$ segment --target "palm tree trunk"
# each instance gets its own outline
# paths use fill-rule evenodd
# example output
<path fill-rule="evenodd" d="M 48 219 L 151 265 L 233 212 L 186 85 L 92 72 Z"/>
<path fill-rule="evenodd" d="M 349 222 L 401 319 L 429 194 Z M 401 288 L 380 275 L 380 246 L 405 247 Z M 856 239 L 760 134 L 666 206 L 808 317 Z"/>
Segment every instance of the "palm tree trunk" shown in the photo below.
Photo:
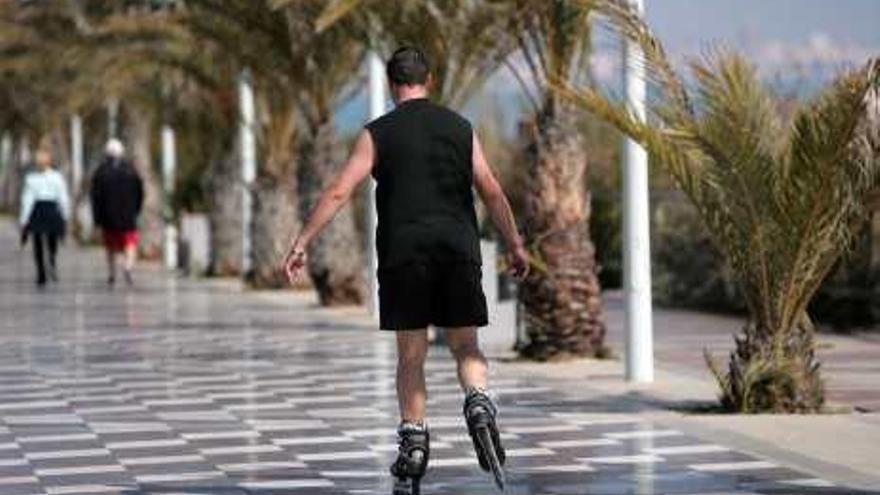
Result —
<path fill-rule="evenodd" d="M 732 352 L 726 373 L 721 372 L 711 356 L 706 354 L 707 361 L 722 390 L 721 398 L 722 406 L 727 410 L 742 413 L 813 413 L 821 411 L 825 401 L 824 386 L 815 352 L 814 327 L 805 313 L 793 329 L 786 331 L 772 331 L 764 325 L 751 322 L 744 327 L 742 335 L 735 337 L 736 349 Z"/>
<path fill-rule="evenodd" d="M 604 340 L 606 332 L 594 248 L 589 236 L 589 197 L 585 185 L 586 158 L 583 140 L 572 112 L 556 109 L 551 101 L 539 115 L 526 148 L 529 178 L 525 202 L 527 233 L 534 254 L 539 260 L 539 265 L 522 285 L 520 295 L 529 343 L 519 350 L 524 357 L 539 360 L 563 359 L 572 356 L 600 356 L 605 353 Z"/>
<path fill-rule="evenodd" d="M 152 133 L 151 119 L 139 110 L 133 109 L 128 116 L 126 132 L 132 161 L 143 182 L 144 188 L 144 205 L 139 219 L 140 229 L 140 251 L 142 256 L 147 259 L 156 259 L 161 258 L 163 233 L 162 202 L 162 193 L 153 166 L 151 149 Z"/>
<path fill-rule="evenodd" d="M 364 276 L 364 259 L 360 247 L 364 245 L 356 227 L 353 207 L 346 206 L 312 243 L 308 259 L 308 270 L 322 305 L 327 306 L 354 304 L 363 304 L 366 296 L 366 284 Z M 299 185 L 301 213 L 306 216 L 316 203 L 324 187 L 329 184 L 342 161 L 341 148 L 337 135 L 330 121 L 326 121 L 317 127 L 310 139 L 302 147 Z"/>
<path fill-rule="evenodd" d="M 208 273 L 215 276 L 236 276 L 242 274 L 242 229 L 243 225 L 242 206 L 242 186 L 240 166 L 234 149 L 220 154 L 213 164 L 208 181 L 209 198 L 211 205 L 208 215 L 210 226 L 211 257 Z"/>
<path fill-rule="evenodd" d="M 284 288 L 287 282 L 281 266 L 282 258 L 289 245 L 291 235 L 298 231 L 300 225 L 296 200 L 296 179 L 293 173 L 275 175 L 264 174 L 257 178 L 253 187 L 252 269 L 247 278 L 254 288 Z"/>

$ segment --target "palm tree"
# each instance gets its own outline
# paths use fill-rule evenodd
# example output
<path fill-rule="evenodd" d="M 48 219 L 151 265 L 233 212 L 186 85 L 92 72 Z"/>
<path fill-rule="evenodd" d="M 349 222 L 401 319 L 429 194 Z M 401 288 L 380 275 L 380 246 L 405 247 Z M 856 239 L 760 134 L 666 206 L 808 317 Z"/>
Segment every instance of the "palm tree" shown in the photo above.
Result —
<path fill-rule="evenodd" d="M 814 329 L 806 310 L 808 302 L 852 239 L 854 228 L 863 220 L 868 196 L 877 189 L 880 169 L 880 61 L 872 60 L 864 68 L 844 74 L 812 101 L 799 107 L 789 119 L 780 114 L 778 100 L 760 81 L 755 69 L 741 57 L 721 52 L 689 63 L 695 86 L 690 90 L 668 62 L 662 46 L 637 14 L 622 0 L 583 0 L 584 4 L 596 8 L 630 39 L 640 45 L 655 92 L 649 105 L 651 124 L 640 123 L 621 103 L 612 101 L 593 88 L 558 81 L 560 96 L 603 118 L 645 146 L 694 204 L 708 231 L 734 273 L 746 300 L 748 318 L 725 373 L 709 361 L 721 387 L 721 402 L 728 409 L 744 412 L 815 412 L 823 406 L 824 388 L 814 350 Z"/>
<path fill-rule="evenodd" d="M 507 64 L 521 83 L 531 105 L 531 114 L 525 125 L 524 162 L 528 164 L 524 223 L 537 269 L 521 284 L 519 293 L 529 342 L 519 350 L 523 356 L 539 360 L 560 359 L 570 356 L 601 355 L 605 353 L 604 338 L 606 332 L 594 248 L 589 235 L 590 202 L 585 183 L 585 175 L 588 162 L 579 125 L 579 116 L 571 102 L 559 96 L 551 87 L 551 81 L 560 80 L 576 85 L 589 82 L 590 28 L 589 17 L 592 6 L 569 0 L 513 0 L 510 31 L 516 35 L 519 48 L 518 57 Z"/>
<path fill-rule="evenodd" d="M 353 35 L 344 26 L 316 34 L 312 21 L 317 14 L 316 6 L 310 5 L 294 8 L 271 9 L 267 2 L 202 0 L 187 2 L 187 25 L 196 38 L 209 41 L 215 56 L 232 57 L 238 66 L 250 71 L 257 97 L 259 121 L 258 137 L 262 157 L 254 190 L 253 272 L 250 278 L 257 286 L 282 286 L 286 281 L 279 269 L 278 258 L 286 247 L 291 233 L 297 230 L 300 206 L 308 207 L 311 189 L 322 187 L 327 168 L 337 165 L 327 153 L 337 147 L 331 118 L 340 96 L 363 52 Z M 358 303 L 364 298 L 363 266 L 358 257 L 350 255 L 350 245 L 357 245 L 357 234 L 351 211 L 346 211 L 314 246 L 310 262 L 310 273 L 323 304 Z M 302 206 L 296 199 L 304 194 Z M 298 176 L 307 180 L 299 185 Z"/>

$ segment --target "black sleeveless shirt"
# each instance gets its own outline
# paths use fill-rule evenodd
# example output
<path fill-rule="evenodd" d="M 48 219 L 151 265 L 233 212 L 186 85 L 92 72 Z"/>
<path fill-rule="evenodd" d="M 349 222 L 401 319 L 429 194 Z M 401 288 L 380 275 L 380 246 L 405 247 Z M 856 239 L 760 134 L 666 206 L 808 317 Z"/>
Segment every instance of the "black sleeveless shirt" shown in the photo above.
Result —
<path fill-rule="evenodd" d="M 376 243 L 380 269 L 412 263 L 480 262 L 479 240 L 473 193 L 473 171 L 472 158 L 473 132 L 470 123 L 460 115 L 425 98 L 402 101 L 394 110 L 366 125 L 374 143 L 375 159 L 372 173 L 377 182 L 375 198 L 377 207 L 377 226 Z"/>

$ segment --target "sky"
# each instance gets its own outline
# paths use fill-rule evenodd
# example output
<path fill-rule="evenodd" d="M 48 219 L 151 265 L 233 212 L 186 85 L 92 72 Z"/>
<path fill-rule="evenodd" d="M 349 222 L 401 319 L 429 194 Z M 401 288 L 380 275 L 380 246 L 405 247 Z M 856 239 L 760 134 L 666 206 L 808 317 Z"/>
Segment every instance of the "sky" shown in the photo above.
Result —
<path fill-rule="evenodd" d="M 673 56 L 696 55 L 706 47 L 718 44 L 744 52 L 766 73 L 789 70 L 794 65 L 826 65 L 830 67 L 863 63 L 871 54 L 880 55 L 880 0 L 645 0 L 647 21 Z"/>

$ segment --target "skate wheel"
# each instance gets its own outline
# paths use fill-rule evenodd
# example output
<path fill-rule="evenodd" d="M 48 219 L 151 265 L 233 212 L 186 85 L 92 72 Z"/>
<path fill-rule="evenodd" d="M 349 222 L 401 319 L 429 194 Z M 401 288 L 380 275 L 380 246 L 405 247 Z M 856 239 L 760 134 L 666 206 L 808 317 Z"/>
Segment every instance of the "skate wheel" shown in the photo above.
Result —
<path fill-rule="evenodd" d="M 495 484 L 499 490 L 504 491 L 506 480 L 504 469 L 498 458 L 496 449 L 489 429 L 485 427 L 481 427 L 476 430 L 477 439 L 480 444 L 482 452 L 486 457 L 486 459 L 494 478 Z"/>

